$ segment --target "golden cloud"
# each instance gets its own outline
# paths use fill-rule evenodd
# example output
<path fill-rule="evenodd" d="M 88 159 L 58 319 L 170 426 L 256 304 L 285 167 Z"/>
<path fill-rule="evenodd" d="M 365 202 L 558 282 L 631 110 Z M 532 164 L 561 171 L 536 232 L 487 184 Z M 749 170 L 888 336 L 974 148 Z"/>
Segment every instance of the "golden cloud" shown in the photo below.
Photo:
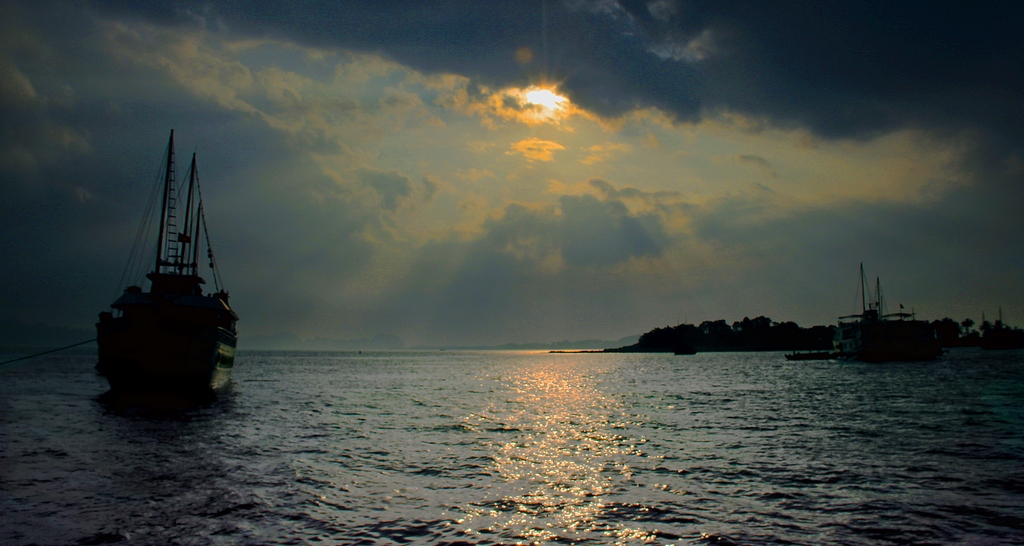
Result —
<path fill-rule="evenodd" d="M 521 153 L 529 161 L 553 161 L 553 155 L 555 151 L 564 150 L 564 146 L 555 142 L 536 138 L 530 138 L 511 144 L 512 151 L 506 152 L 508 154 Z"/>

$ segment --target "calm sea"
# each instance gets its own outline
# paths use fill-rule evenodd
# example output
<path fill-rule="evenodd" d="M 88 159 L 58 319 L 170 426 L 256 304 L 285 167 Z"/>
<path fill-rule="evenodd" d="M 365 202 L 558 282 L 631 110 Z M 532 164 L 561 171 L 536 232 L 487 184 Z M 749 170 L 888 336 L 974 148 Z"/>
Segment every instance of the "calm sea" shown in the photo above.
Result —
<path fill-rule="evenodd" d="M 9 544 L 512 544 L 538 543 L 643 544 L 1024 544 L 1024 353 L 960 350 L 931 363 L 878 364 L 786 361 L 781 353 L 724 353 L 689 356 L 609 354 L 544 354 L 513 352 L 243 353 L 236 362 L 233 390 L 206 407 L 158 412 L 110 407 L 99 398 L 107 383 L 93 371 L 93 356 L 50 356 L 0 367 L 0 543 Z"/>

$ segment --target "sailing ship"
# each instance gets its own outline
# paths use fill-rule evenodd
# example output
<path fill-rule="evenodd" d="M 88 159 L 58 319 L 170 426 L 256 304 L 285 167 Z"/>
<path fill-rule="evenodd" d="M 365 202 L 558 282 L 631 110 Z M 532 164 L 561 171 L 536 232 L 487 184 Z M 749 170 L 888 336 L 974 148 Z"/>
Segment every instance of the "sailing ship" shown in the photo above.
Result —
<path fill-rule="evenodd" d="M 179 183 L 175 171 L 174 133 L 172 129 L 166 155 L 163 175 L 159 230 L 154 267 L 146 276 L 149 281 L 148 292 L 138 285 L 128 286 L 108 311 L 101 312 L 97 326 L 98 359 L 97 370 L 108 379 L 112 392 L 139 391 L 173 392 L 188 395 L 209 395 L 229 384 L 237 342 L 236 322 L 239 318 L 228 303 L 228 292 L 222 287 L 207 232 L 195 154 L 193 156 L 186 183 Z M 203 293 L 204 280 L 199 273 L 200 242 L 205 242 L 207 262 L 214 281 L 215 292 Z M 145 219 L 136 244 L 142 244 L 147 223 Z"/>
<path fill-rule="evenodd" d="M 889 314 L 884 314 L 884 302 L 879 279 L 876 278 L 876 286 L 873 301 L 867 301 L 867 284 L 862 263 L 860 279 L 862 310 L 860 314 L 840 317 L 834 339 L 834 347 L 840 358 L 854 358 L 868 362 L 911 361 L 933 360 L 942 354 L 942 348 L 930 324 L 925 321 L 917 320 L 915 314 L 902 311 Z"/>

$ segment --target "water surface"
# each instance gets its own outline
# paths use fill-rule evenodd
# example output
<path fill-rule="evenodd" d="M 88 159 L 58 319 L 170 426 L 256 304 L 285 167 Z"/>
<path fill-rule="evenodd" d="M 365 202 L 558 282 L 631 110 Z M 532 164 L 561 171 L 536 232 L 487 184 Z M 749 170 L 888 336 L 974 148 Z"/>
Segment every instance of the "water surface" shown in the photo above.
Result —
<path fill-rule="evenodd" d="M 99 398 L 107 384 L 93 372 L 94 357 L 53 355 L 0 368 L 0 542 L 7 544 L 336 544 L 513 544 L 517 543 L 666 544 L 821 544 L 1024 543 L 1024 353 L 960 350 L 931 363 L 877 364 L 785 361 L 781 353 L 711 353 L 692 356 L 608 354 L 543 354 L 514 352 L 242 353 L 237 359 L 233 389 L 210 405 L 186 410 L 152 411 L 114 407 Z"/>

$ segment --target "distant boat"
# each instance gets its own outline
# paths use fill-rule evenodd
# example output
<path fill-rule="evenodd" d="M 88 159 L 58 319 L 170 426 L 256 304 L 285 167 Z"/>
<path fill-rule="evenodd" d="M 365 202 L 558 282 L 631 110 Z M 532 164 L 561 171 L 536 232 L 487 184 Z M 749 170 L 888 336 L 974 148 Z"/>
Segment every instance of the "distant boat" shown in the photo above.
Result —
<path fill-rule="evenodd" d="M 999 318 L 991 328 L 984 330 L 980 342 L 982 348 L 988 350 L 999 350 L 1020 349 L 1024 348 L 1024 330 L 1007 326 L 1002 319 L 1002 311 L 1000 307 Z"/>
<path fill-rule="evenodd" d="M 698 352 L 695 346 L 691 344 L 682 344 L 676 346 L 673 351 L 674 355 L 680 356 L 685 355 L 694 355 Z"/>
<path fill-rule="evenodd" d="M 209 395 L 229 383 L 237 343 L 236 314 L 228 304 L 228 292 L 221 286 L 207 232 L 195 157 L 193 153 L 187 184 L 177 184 L 175 169 L 174 135 L 171 131 L 162 186 L 160 224 L 154 269 L 145 276 L 150 280 L 149 292 L 138 286 L 129 286 L 111 306 L 111 311 L 101 311 L 97 325 L 98 361 L 97 370 L 108 379 L 112 392 L 139 391 L 154 391 L 178 393 L 186 395 Z M 216 291 L 212 293 L 203 293 L 204 279 L 199 276 L 199 250 L 202 235 L 206 243 L 206 252 Z"/>
<path fill-rule="evenodd" d="M 877 278 L 874 301 L 868 302 L 866 297 L 867 285 L 862 263 L 860 284 L 862 300 L 862 314 L 840 317 L 834 340 L 836 352 L 840 358 L 853 358 L 868 362 L 911 361 L 932 360 L 942 355 L 942 350 L 939 340 L 935 337 L 934 330 L 928 322 L 917 320 L 913 313 L 903 312 L 884 314 L 884 300 L 881 293 L 880 283 Z"/>
<path fill-rule="evenodd" d="M 809 351 L 805 352 L 795 351 L 792 353 L 785 354 L 785 359 L 792 361 L 826 360 L 838 358 L 838 353 L 830 351 Z"/>

